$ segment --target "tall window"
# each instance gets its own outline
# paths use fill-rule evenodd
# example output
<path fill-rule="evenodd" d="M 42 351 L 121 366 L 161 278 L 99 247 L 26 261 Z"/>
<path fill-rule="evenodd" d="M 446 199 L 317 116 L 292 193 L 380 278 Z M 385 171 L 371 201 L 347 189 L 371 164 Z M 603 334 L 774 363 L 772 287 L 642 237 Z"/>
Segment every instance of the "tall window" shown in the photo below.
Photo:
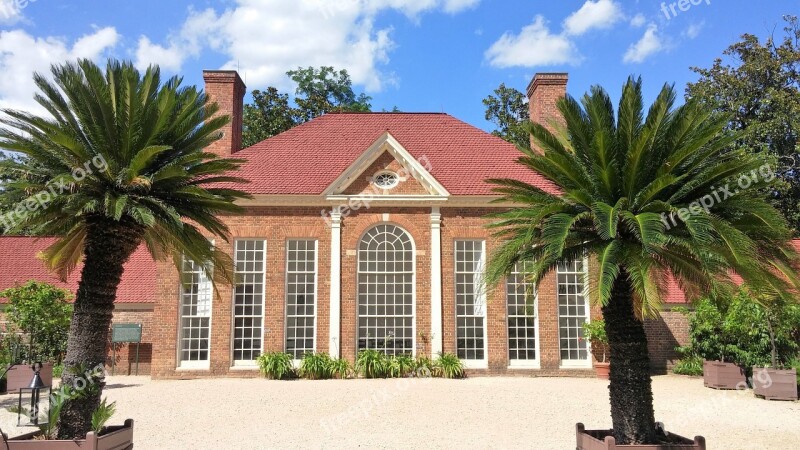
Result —
<path fill-rule="evenodd" d="M 461 240 L 455 242 L 456 322 L 457 328 L 457 356 L 468 363 L 471 361 L 482 362 L 486 360 L 486 316 L 485 293 L 482 287 L 482 281 L 484 266 L 484 242 L 479 240 Z"/>
<path fill-rule="evenodd" d="M 358 349 L 377 349 L 389 354 L 414 354 L 414 251 L 410 236 L 403 230 L 393 225 L 379 225 L 369 230 L 362 239 L 359 246 L 358 261 Z"/>
<path fill-rule="evenodd" d="M 537 343 L 537 303 L 536 294 L 533 287 L 526 278 L 526 274 L 518 265 L 507 279 L 506 287 L 507 295 L 507 310 L 509 349 L 509 357 L 510 365 L 531 366 L 538 364 Z"/>
<path fill-rule="evenodd" d="M 316 304 L 317 242 L 313 240 L 291 240 L 287 242 L 286 303 L 286 337 L 285 350 L 296 359 L 301 359 L 305 353 L 315 351 L 315 322 Z"/>
<path fill-rule="evenodd" d="M 584 335 L 583 326 L 589 319 L 589 309 L 586 296 L 586 280 L 587 274 L 584 259 L 559 263 L 557 272 L 558 284 L 559 330 L 560 340 L 560 353 L 563 366 L 577 366 L 582 367 L 587 366 L 590 362 L 588 347 Z"/>
<path fill-rule="evenodd" d="M 235 244 L 235 273 L 234 306 L 233 358 L 235 365 L 246 365 L 253 364 L 255 359 L 261 354 L 265 290 L 266 248 L 266 242 L 262 240 L 237 240 Z"/>
<path fill-rule="evenodd" d="M 212 283 L 203 267 L 184 257 L 182 268 L 179 351 L 180 357 L 179 368 L 207 368 L 210 360 L 210 328 L 212 301 Z"/>

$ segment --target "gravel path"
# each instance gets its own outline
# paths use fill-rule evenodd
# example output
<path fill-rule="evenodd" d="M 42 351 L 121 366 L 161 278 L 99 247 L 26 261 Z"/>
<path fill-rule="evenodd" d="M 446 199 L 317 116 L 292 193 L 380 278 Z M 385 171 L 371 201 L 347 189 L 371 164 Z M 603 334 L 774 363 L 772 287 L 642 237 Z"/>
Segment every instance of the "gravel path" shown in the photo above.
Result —
<path fill-rule="evenodd" d="M 153 381 L 145 377 L 109 377 L 108 397 L 119 405 L 115 423 L 129 417 L 135 418 L 136 449 L 284 449 L 383 448 L 390 449 L 499 448 L 574 449 L 574 425 L 581 420 L 592 428 L 610 427 L 606 382 L 590 379 L 524 378 L 473 378 L 461 381 L 437 380 L 368 380 L 276 382 L 258 379 L 214 379 L 187 381 Z M 705 435 L 711 449 L 793 449 L 800 439 L 800 402 L 769 402 L 752 397 L 752 392 L 715 391 L 703 387 L 702 380 L 673 376 L 654 378 L 656 416 L 672 431 L 686 436 Z M 0 415 L 0 425 L 8 434 L 21 434 L 14 425 L 17 416 L 6 412 Z M 3 408 L 16 401 L 16 396 L 3 396 L 0 401 Z"/>

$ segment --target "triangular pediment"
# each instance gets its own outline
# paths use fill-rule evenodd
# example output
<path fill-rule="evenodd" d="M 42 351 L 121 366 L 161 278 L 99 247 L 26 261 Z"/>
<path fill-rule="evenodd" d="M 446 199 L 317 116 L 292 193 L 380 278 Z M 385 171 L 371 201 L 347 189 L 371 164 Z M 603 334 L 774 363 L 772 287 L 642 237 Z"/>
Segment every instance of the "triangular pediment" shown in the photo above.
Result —
<path fill-rule="evenodd" d="M 392 196 L 430 196 L 445 197 L 450 195 L 447 191 L 430 173 L 432 167 L 427 159 L 418 160 L 411 155 L 388 131 L 378 139 L 367 149 L 324 191 L 323 196 L 358 196 L 369 195 Z M 377 179 L 382 174 L 397 175 L 398 179 L 397 185 L 388 189 L 383 189 Z"/>

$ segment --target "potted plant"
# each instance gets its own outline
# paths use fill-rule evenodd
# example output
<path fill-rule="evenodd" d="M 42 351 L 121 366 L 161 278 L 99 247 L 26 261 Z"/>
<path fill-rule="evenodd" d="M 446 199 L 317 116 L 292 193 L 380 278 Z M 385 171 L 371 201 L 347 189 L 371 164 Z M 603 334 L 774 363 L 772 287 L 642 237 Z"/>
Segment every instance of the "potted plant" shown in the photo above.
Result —
<path fill-rule="evenodd" d="M 737 340 L 733 338 L 735 329 L 727 319 L 730 306 L 725 305 L 721 306 L 709 299 L 704 299 L 697 304 L 694 312 L 689 316 L 690 340 L 689 348 L 686 352 L 695 354 L 703 359 L 703 380 L 706 387 L 717 389 L 739 389 L 746 388 L 746 374 L 742 365 L 737 363 L 741 358 L 742 352 L 737 346 Z M 732 303 L 732 299 L 719 300 L 720 303 Z"/>
<path fill-rule="evenodd" d="M 793 365 L 793 357 L 797 355 L 798 343 L 795 338 L 800 328 L 800 308 L 795 304 L 787 302 L 779 297 L 769 296 L 762 296 L 760 304 L 760 320 L 754 321 L 753 328 L 763 330 L 756 335 L 768 337 L 769 351 L 769 364 L 764 363 L 753 365 L 753 371 L 752 382 L 755 395 L 768 400 L 784 400 L 793 401 L 798 399 L 798 385 L 797 370 Z"/>
<path fill-rule="evenodd" d="M 602 320 L 594 320 L 583 324 L 584 338 L 591 343 L 593 353 L 595 357 L 594 367 L 597 378 L 605 380 L 609 380 L 610 363 L 607 362 L 608 338 L 605 328 L 605 322 Z"/>
<path fill-rule="evenodd" d="M 30 281 L 25 284 L 0 292 L 0 296 L 8 299 L 7 319 L 9 323 L 4 344 L 9 349 L 11 364 L 6 374 L 7 392 L 14 392 L 29 385 L 33 376 L 31 365 L 35 362 L 44 362 L 40 375 L 45 385 L 52 385 L 54 365 L 60 363 L 66 350 L 67 338 L 72 312 L 71 298 L 72 294 L 68 291 L 49 284 L 35 281 Z"/>
<path fill-rule="evenodd" d="M 133 448 L 133 420 L 128 418 L 122 426 L 105 426 L 109 419 L 114 415 L 116 408 L 115 402 L 109 403 L 104 398 L 98 408 L 93 411 L 91 418 L 91 431 L 87 433 L 85 439 L 60 440 L 56 439 L 58 418 L 66 400 L 76 398 L 82 393 L 66 389 L 61 389 L 51 397 L 51 406 L 41 417 L 38 431 L 15 437 L 9 438 L 4 434 L 8 450 L 64 450 L 68 449 L 95 450 L 119 450 Z"/>

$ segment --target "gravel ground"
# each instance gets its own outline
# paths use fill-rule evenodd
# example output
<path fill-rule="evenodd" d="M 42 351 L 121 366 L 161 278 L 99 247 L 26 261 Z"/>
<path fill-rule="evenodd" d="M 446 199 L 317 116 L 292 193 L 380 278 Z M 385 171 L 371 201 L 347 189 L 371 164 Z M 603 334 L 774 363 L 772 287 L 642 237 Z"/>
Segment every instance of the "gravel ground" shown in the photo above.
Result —
<path fill-rule="evenodd" d="M 473 378 L 459 381 L 439 380 L 353 380 L 276 382 L 259 379 L 213 379 L 186 381 L 153 381 L 145 377 L 109 377 L 108 397 L 119 405 L 114 424 L 130 416 L 135 419 L 135 445 L 137 449 L 243 449 L 422 448 L 503 448 L 574 449 L 574 423 L 581 421 L 591 428 L 610 428 L 606 382 L 592 379 L 526 378 Z M 705 435 L 711 449 L 796 449 L 800 438 L 800 402 L 770 402 L 754 398 L 751 392 L 716 391 L 704 388 L 700 379 L 671 376 L 654 378 L 656 418 L 666 423 L 668 430 L 687 436 Z M 16 414 L 0 413 L 0 426 L 12 436 L 25 430 L 15 427 Z M 16 396 L 0 396 L 0 407 L 16 404 Z"/>

